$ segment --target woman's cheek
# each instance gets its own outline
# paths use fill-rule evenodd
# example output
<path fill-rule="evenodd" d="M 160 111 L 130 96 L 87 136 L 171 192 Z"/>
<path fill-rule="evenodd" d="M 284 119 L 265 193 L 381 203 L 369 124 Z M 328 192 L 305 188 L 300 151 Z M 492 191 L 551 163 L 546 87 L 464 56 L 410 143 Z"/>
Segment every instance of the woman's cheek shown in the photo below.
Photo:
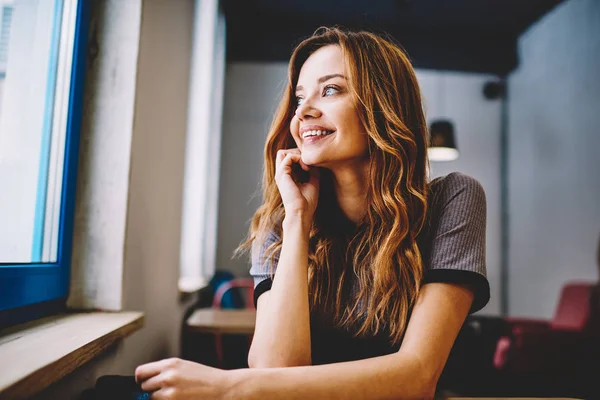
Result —
<path fill-rule="evenodd" d="M 298 118 L 294 116 L 290 124 L 290 131 L 294 140 L 295 141 L 297 146 L 299 146 L 299 135 L 298 137 L 299 131 L 299 123 Z"/>
<path fill-rule="evenodd" d="M 294 114 L 290 122 L 290 129 L 293 131 L 298 129 L 299 122 L 298 118 L 296 114 Z"/>

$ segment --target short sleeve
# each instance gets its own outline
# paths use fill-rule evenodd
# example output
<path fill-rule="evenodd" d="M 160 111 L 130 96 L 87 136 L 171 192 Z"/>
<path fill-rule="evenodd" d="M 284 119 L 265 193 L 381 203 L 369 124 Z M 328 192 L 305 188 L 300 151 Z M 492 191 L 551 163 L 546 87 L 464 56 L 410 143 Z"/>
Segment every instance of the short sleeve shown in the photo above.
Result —
<path fill-rule="evenodd" d="M 271 289 L 272 282 L 271 275 L 271 266 L 274 275 L 279 258 L 279 253 L 273 255 L 273 266 L 270 259 L 266 254 L 266 250 L 273 244 L 279 240 L 279 236 L 272 232 L 267 237 L 263 243 L 258 243 L 255 241 L 252 247 L 252 261 L 250 270 L 250 274 L 254 280 L 254 298 L 255 308 L 258 299 L 263 293 Z"/>
<path fill-rule="evenodd" d="M 424 283 L 441 282 L 464 284 L 470 285 L 474 291 L 474 300 L 470 313 L 478 311 L 488 303 L 490 296 L 490 287 L 487 278 L 485 257 L 486 225 L 486 202 L 485 193 L 480 183 L 472 177 L 459 173 L 452 173 L 431 183 L 430 198 L 430 214 L 422 242 L 422 253 L 424 261 Z"/>

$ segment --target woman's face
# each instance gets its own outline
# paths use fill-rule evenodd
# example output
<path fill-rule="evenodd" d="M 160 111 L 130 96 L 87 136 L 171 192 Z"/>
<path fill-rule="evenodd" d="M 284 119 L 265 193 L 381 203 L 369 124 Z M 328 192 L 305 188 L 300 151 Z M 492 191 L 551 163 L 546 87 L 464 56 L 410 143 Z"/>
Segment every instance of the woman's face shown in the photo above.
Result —
<path fill-rule="evenodd" d="M 317 50 L 307 59 L 301 68 L 296 89 L 297 108 L 290 124 L 290 130 L 299 150 L 302 154 L 302 161 L 307 165 L 331 168 L 341 164 L 363 160 L 368 157 L 368 136 L 360 123 L 357 108 L 349 89 L 342 50 L 338 45 L 328 45 Z"/>

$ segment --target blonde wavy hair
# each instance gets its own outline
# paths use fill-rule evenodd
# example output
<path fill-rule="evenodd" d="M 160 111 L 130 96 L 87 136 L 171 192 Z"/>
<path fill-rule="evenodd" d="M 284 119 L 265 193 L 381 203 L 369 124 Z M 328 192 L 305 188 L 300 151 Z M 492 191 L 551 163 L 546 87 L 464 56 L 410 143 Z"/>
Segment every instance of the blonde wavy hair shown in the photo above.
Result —
<path fill-rule="evenodd" d="M 271 233 L 282 239 L 282 221 L 286 213 L 274 177 L 277 150 L 297 147 L 288 127 L 296 109 L 295 89 L 301 67 L 311 54 L 321 47 L 335 44 L 341 48 L 345 57 L 349 85 L 363 126 L 369 137 L 369 164 L 368 207 L 365 216 L 355 229 L 344 227 L 344 219 L 335 198 L 331 172 L 322 168 L 319 201 L 310 233 L 309 248 L 309 293 L 311 312 L 325 312 L 333 316 L 334 325 L 352 331 L 355 336 L 368 336 L 386 332 L 392 344 L 401 343 L 409 315 L 418 295 L 423 273 L 423 264 L 416 239 L 424 224 L 427 211 L 427 130 L 418 83 L 409 58 L 398 45 L 370 32 L 354 32 L 335 27 L 319 29 L 296 47 L 290 59 L 288 81 L 270 128 L 264 151 L 265 160 L 262 184 L 264 201 L 252 218 L 248 239 L 238 248 L 238 254 L 254 246 L 261 248 Z M 273 265 L 274 256 L 281 250 L 282 240 L 280 239 L 267 248 L 262 257 Z"/>

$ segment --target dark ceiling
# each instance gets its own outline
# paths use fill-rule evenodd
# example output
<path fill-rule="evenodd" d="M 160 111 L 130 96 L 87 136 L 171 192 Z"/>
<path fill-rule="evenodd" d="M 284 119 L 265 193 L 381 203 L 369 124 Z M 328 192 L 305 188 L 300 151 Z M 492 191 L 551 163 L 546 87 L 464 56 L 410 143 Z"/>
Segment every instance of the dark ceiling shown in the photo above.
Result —
<path fill-rule="evenodd" d="M 563 0 L 320 0 L 221 0 L 227 23 L 227 61 L 287 61 L 294 46 L 320 26 L 339 25 L 355 29 L 365 29 L 380 33 L 390 34 L 405 48 L 416 67 L 421 68 L 493 73 L 499 75 L 507 74 L 518 66 L 517 39 L 531 24 Z"/>

